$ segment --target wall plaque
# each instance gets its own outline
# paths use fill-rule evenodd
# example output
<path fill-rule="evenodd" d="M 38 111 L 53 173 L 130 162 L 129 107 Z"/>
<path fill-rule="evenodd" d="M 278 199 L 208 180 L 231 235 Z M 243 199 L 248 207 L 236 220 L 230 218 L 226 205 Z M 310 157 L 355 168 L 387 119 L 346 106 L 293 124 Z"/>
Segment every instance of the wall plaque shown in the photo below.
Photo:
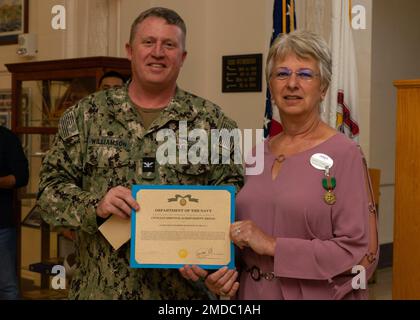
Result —
<path fill-rule="evenodd" d="M 222 56 L 222 92 L 262 92 L 262 54 L 248 54 L 246 55 Z"/>

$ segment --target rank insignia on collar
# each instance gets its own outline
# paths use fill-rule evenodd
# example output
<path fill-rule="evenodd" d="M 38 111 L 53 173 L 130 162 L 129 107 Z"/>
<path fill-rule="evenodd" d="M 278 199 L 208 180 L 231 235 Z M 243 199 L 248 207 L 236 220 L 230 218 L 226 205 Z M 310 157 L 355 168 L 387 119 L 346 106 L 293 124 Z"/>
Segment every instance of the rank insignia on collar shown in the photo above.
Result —
<path fill-rule="evenodd" d="M 155 170 L 155 162 L 156 162 L 155 158 L 151 157 L 143 157 L 142 168 L 142 170 L 144 173 L 149 172 L 154 172 Z"/>

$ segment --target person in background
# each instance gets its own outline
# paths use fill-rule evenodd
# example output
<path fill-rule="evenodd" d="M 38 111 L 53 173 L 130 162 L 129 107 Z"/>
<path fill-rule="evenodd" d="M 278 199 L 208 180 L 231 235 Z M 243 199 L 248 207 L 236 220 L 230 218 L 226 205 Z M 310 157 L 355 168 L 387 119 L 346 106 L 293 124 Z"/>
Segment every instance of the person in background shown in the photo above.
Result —
<path fill-rule="evenodd" d="M 56 138 L 44 159 L 40 175 L 38 202 L 44 220 L 56 228 L 66 226 L 76 229 L 76 258 L 77 268 L 71 281 L 69 299 L 209 299 L 209 292 L 204 286 L 184 279 L 176 269 L 133 269 L 129 267 L 131 245 L 127 243 L 115 251 L 97 229 L 111 214 L 128 220 L 132 210 L 140 210 L 139 206 L 131 194 L 131 186 L 137 184 L 153 184 L 232 185 L 239 189 L 243 183 L 243 165 L 230 164 L 222 165 L 181 163 L 161 165 L 156 161 L 156 152 L 159 144 L 156 138 L 159 129 L 171 129 L 179 136 L 179 122 L 186 121 L 188 132 L 195 128 L 218 129 L 225 128 L 229 130 L 237 127 L 235 123 L 225 115 L 219 107 L 209 101 L 185 91 L 177 86 L 177 79 L 187 54 L 185 45 L 186 35 L 185 23 L 177 13 L 170 9 L 157 7 L 142 12 L 132 24 L 129 41 L 126 46 L 128 58 L 131 62 L 132 79 L 122 87 L 97 92 L 82 100 L 65 112 L 60 121 Z M 231 158 L 234 158 L 234 148 L 231 148 Z"/>
<path fill-rule="evenodd" d="M 105 73 L 104 73 L 100 79 L 99 81 L 98 90 L 104 90 L 116 87 L 122 87 L 124 84 L 125 80 L 123 76 L 119 73 L 115 71 L 109 71 Z"/>
<path fill-rule="evenodd" d="M 53 118 L 58 120 L 67 109 L 77 103 L 81 99 L 87 96 L 95 90 L 95 86 L 89 79 L 85 78 L 73 78 L 69 84 L 63 95 L 57 100 L 51 115 Z"/>
<path fill-rule="evenodd" d="M 18 188 L 25 186 L 28 182 L 29 176 L 28 162 L 23 150 L 21 143 L 18 137 L 8 129 L 0 125 L 0 300 L 11 300 L 19 298 L 19 288 L 16 270 L 17 233 L 16 226 L 16 218 L 14 214 L 13 192 Z"/>
<path fill-rule="evenodd" d="M 230 237 L 238 249 L 238 283 L 235 272 L 222 276 L 218 273 L 212 274 L 196 266 L 183 268 L 182 273 L 187 279 L 196 280 L 200 277 L 206 277 L 205 283 L 213 292 L 244 299 L 368 299 L 368 290 L 353 285 L 352 279 L 357 275 L 351 271 L 353 267 L 359 265 L 366 269 L 366 277 L 355 283 L 366 284 L 376 267 L 378 258 L 377 217 L 367 186 L 369 181 L 364 158 L 357 144 L 322 121 L 320 115 L 320 106 L 326 95 L 330 83 L 332 64 L 330 52 L 326 43 L 319 35 L 305 31 L 296 31 L 277 38 L 270 49 L 266 66 L 266 78 L 273 100 L 273 107 L 279 108 L 283 129 L 282 133 L 264 141 L 264 171 L 261 175 L 246 176 L 244 185 L 236 199 L 236 222 L 231 226 Z"/>

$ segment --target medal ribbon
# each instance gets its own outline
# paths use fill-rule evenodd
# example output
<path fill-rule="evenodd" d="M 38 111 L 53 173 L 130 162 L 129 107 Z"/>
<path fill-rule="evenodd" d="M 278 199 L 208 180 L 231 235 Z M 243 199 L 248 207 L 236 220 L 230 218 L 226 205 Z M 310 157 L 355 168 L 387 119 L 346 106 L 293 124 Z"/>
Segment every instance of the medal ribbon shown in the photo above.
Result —
<path fill-rule="evenodd" d="M 327 204 L 332 205 L 336 202 L 336 198 L 333 192 L 336 186 L 336 181 L 335 177 L 330 177 L 329 172 L 329 168 L 326 168 L 325 173 L 325 178 L 323 178 L 322 183 L 324 189 L 328 191 L 326 193 L 324 196 L 324 200 Z"/>

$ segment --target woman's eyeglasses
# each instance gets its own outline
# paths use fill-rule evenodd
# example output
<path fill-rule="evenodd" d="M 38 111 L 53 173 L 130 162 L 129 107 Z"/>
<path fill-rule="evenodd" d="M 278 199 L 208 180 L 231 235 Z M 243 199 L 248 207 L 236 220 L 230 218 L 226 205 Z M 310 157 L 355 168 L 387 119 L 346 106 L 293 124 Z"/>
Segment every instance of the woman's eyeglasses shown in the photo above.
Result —
<path fill-rule="evenodd" d="M 281 68 L 276 71 L 274 75 L 276 79 L 282 80 L 286 80 L 290 78 L 292 74 L 296 74 L 296 77 L 300 80 L 306 81 L 310 81 L 312 80 L 320 74 L 316 73 L 310 69 L 300 69 L 296 71 L 293 71 L 287 68 Z"/>

